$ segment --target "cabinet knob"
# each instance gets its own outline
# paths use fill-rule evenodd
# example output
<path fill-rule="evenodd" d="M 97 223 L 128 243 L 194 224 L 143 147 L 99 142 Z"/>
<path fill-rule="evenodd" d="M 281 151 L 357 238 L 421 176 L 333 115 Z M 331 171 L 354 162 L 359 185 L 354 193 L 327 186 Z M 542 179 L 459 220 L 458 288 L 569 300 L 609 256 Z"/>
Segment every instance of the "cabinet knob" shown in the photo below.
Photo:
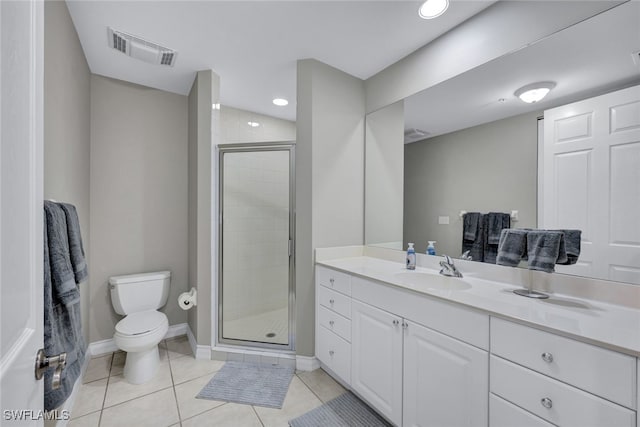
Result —
<path fill-rule="evenodd" d="M 330 326 L 332 326 L 333 327 L 335 322 L 332 320 L 329 321 Z"/>
<path fill-rule="evenodd" d="M 334 302 L 334 299 L 330 299 L 329 302 L 330 304 L 334 304 L 335 300 Z"/>
<path fill-rule="evenodd" d="M 402 325 L 403 328 L 406 329 L 408 328 L 409 324 L 407 322 L 403 322 Z"/>
<path fill-rule="evenodd" d="M 394 319 L 392 323 L 393 323 L 393 325 L 397 326 L 399 323 L 400 322 L 396 319 Z"/>
<path fill-rule="evenodd" d="M 548 398 L 544 397 L 546 398 L 541 399 L 541 402 L 542 406 L 548 409 L 551 409 L 553 405 L 552 404 L 552 400 Z"/>
<path fill-rule="evenodd" d="M 545 352 L 541 355 L 541 357 L 545 362 L 549 363 L 553 362 L 553 356 L 551 353 Z"/>
<path fill-rule="evenodd" d="M 335 279 L 334 281 L 334 278 L 330 278 L 329 280 L 332 287 L 333 287 L 334 283 Z"/>
<path fill-rule="evenodd" d="M 334 351 L 332 350 L 330 350 L 329 353 L 330 356 L 333 356 L 334 355 Z"/>

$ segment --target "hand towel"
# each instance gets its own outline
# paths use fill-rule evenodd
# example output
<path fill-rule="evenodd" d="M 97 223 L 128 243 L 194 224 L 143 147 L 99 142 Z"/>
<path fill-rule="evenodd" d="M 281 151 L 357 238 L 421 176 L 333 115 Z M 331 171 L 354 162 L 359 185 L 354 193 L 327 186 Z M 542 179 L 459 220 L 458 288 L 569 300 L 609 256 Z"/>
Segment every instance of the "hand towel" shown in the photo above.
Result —
<path fill-rule="evenodd" d="M 46 229 L 48 241 L 49 260 L 51 273 L 52 287 L 54 302 L 60 302 L 64 304 L 72 304 L 79 295 L 70 258 L 69 245 L 66 217 L 64 212 L 57 202 L 44 201 L 44 211 L 46 222 Z"/>
<path fill-rule="evenodd" d="M 564 246 L 566 253 L 566 259 L 561 261 L 559 259 L 558 264 L 565 265 L 572 265 L 576 263 L 579 257 L 581 249 L 581 230 L 558 230 L 563 232 L 564 236 Z"/>
<path fill-rule="evenodd" d="M 560 249 L 564 250 L 564 235 L 561 231 L 539 230 L 528 230 L 527 236 L 528 265 L 530 269 L 548 272 L 553 272 L 556 262 L 563 257 Z M 563 256 L 566 258 L 566 251 Z"/>
<path fill-rule="evenodd" d="M 477 212 L 471 212 L 465 214 L 463 218 L 463 231 L 462 252 L 468 251 L 473 260 L 482 262 L 484 259 L 484 240 L 483 215 Z"/>
<path fill-rule="evenodd" d="M 484 216 L 484 228 L 485 232 L 483 261 L 486 263 L 490 263 L 495 264 L 498 253 L 498 249 L 501 232 L 504 229 L 510 227 L 510 214 L 491 212 Z"/>
<path fill-rule="evenodd" d="M 64 210 L 67 226 L 69 251 L 71 264 L 73 269 L 76 284 L 78 285 L 86 279 L 88 275 L 88 268 L 85 259 L 85 254 L 82 241 L 79 220 L 75 206 L 65 203 L 59 203 L 59 206 Z"/>
<path fill-rule="evenodd" d="M 496 264 L 514 267 L 518 266 L 518 265 L 522 259 L 527 257 L 527 236 L 528 230 L 524 229 L 504 229 L 501 233 L 496 260 Z"/>

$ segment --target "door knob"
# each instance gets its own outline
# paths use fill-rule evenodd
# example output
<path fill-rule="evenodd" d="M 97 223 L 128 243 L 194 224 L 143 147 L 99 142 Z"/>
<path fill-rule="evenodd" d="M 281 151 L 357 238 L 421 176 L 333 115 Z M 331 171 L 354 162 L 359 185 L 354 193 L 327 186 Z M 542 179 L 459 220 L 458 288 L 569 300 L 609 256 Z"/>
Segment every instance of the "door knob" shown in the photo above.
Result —
<path fill-rule="evenodd" d="M 61 384 L 61 374 L 66 365 L 66 360 L 67 356 L 66 351 L 56 356 L 46 356 L 44 350 L 40 349 L 36 355 L 35 370 L 35 377 L 38 381 L 44 376 L 44 372 L 49 368 L 53 368 L 55 369 L 52 380 L 52 389 L 58 389 Z"/>

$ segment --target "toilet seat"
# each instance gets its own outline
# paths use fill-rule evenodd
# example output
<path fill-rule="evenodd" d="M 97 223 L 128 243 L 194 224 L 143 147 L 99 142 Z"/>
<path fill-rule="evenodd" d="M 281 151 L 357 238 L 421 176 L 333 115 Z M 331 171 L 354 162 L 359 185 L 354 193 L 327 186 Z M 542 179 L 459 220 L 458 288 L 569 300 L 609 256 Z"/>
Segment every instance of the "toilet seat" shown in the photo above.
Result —
<path fill-rule="evenodd" d="M 115 327 L 116 333 L 120 335 L 143 337 L 152 334 L 169 323 L 165 314 L 154 310 L 149 310 L 143 312 L 135 313 L 131 313 L 117 323 Z"/>

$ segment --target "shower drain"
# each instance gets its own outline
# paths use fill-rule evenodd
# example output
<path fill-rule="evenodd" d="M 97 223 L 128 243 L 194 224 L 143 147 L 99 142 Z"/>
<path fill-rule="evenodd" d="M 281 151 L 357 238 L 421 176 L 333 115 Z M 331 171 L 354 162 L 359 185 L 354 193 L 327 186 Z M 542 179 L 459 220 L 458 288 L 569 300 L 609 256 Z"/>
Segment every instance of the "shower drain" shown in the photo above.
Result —
<path fill-rule="evenodd" d="M 272 338 L 276 336 L 276 333 L 272 332 L 270 332 L 266 334 L 267 339 L 268 338 Z"/>

